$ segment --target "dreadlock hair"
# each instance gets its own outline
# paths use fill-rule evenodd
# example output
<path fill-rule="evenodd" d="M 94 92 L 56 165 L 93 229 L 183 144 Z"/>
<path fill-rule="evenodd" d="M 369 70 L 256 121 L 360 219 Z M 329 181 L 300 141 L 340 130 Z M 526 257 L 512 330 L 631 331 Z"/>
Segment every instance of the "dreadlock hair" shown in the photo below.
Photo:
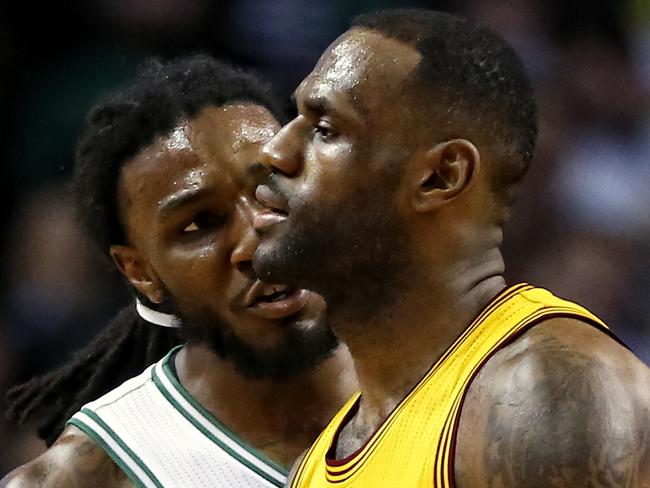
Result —
<path fill-rule="evenodd" d="M 6 416 L 23 424 L 35 424 L 38 436 L 45 441 L 48 447 L 58 438 L 69 418 L 85 404 L 102 396 L 162 357 L 175 345 L 181 344 L 182 339 L 178 330 L 149 324 L 139 317 L 133 305 L 123 308 L 96 337 L 84 348 L 76 353 L 68 363 L 53 371 L 34 378 L 10 390 L 7 395 L 9 404 Z"/>
<path fill-rule="evenodd" d="M 126 231 L 120 219 L 117 188 L 121 168 L 134 156 L 160 136 L 168 134 L 181 119 L 190 119 L 206 106 L 220 106 L 237 102 L 249 102 L 265 107 L 280 121 L 284 117 L 268 86 L 252 74 L 204 55 L 196 55 L 165 62 L 150 60 L 144 65 L 132 83 L 103 99 L 91 109 L 76 152 L 73 186 L 80 222 L 106 256 L 111 245 L 127 243 Z M 8 393 L 8 417 L 22 424 L 35 424 L 39 435 L 49 447 L 59 436 L 69 418 L 85 404 L 101 396 L 163 357 L 174 346 L 183 343 L 179 330 L 149 324 L 138 316 L 134 306 L 130 305 L 119 312 L 102 332 L 68 362 L 58 369 L 13 388 Z M 157 307 L 140 295 L 139 299 L 152 308 Z"/>

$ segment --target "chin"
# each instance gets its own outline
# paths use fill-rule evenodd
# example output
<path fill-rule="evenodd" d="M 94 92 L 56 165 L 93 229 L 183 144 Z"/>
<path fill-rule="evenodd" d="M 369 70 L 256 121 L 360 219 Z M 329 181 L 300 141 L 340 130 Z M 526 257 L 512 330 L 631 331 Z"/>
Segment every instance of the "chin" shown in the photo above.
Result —
<path fill-rule="evenodd" d="M 268 236 L 263 238 L 256 251 L 253 261 L 253 269 L 259 278 L 269 283 L 281 283 L 295 287 L 306 288 L 303 277 L 300 271 L 304 268 L 300 254 L 305 255 L 291 243 L 284 243 L 282 239 Z"/>
<path fill-rule="evenodd" d="M 290 327 L 294 330 L 298 331 L 305 334 L 317 333 L 321 329 L 328 327 L 323 318 L 321 317 L 316 318 L 314 317 L 306 317 L 302 318 L 298 318 L 291 320 Z"/>

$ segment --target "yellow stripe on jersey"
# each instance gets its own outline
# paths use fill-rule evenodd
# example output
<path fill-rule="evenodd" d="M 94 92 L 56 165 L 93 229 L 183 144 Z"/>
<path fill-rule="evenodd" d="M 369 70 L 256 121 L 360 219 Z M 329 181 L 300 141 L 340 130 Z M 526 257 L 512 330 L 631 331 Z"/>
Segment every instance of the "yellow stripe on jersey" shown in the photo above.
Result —
<path fill-rule="evenodd" d="M 295 488 L 353 487 L 430 488 L 453 488 L 453 445 L 464 395 L 476 373 L 495 352 L 542 319 L 554 316 L 573 317 L 603 329 L 608 328 L 601 320 L 581 306 L 554 296 L 549 291 L 519 283 L 496 296 L 389 416 L 364 447 L 347 460 L 334 462 L 326 458 L 341 426 L 352 410 L 357 408 L 360 397 L 358 393 L 345 404 L 309 450 L 298 469 L 291 486 Z"/>

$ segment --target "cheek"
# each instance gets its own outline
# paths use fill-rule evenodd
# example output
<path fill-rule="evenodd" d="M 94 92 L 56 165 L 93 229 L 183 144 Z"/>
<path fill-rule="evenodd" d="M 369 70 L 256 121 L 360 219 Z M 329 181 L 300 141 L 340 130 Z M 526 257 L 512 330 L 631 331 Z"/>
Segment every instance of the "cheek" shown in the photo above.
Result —
<path fill-rule="evenodd" d="M 314 144 L 305 156 L 304 175 L 297 188 L 296 195 L 301 201 L 307 202 L 311 201 L 321 204 L 333 204 L 343 199 L 362 166 L 356 160 L 352 145 L 348 143 L 328 144 L 320 142 Z"/>
<path fill-rule="evenodd" d="M 225 250 L 220 246 L 211 243 L 202 246 L 184 247 L 176 247 L 164 255 L 164 262 L 161 267 L 160 277 L 170 293 L 179 300 L 187 301 L 192 300 L 203 301 L 207 299 L 214 300 L 216 296 L 224 296 L 223 289 L 228 284 L 228 261 Z"/>
<path fill-rule="evenodd" d="M 359 144 L 340 136 L 335 142 L 313 141 L 305 155 L 306 163 L 306 170 L 310 170 L 315 171 L 319 169 L 325 169 L 330 168 L 337 171 L 341 171 L 353 164 L 356 157 L 355 155 L 359 153 Z"/>

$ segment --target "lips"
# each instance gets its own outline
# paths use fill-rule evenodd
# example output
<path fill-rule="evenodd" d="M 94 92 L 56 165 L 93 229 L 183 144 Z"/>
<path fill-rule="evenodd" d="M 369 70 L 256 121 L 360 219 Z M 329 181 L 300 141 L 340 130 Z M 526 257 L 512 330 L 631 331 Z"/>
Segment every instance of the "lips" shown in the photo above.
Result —
<path fill-rule="evenodd" d="M 256 199 L 266 207 L 279 213 L 286 215 L 288 210 L 286 201 L 277 193 L 274 191 L 266 184 L 262 184 L 257 186 L 255 193 Z"/>
<path fill-rule="evenodd" d="M 262 184 L 256 188 L 255 196 L 260 203 L 267 208 L 256 213 L 253 219 L 253 226 L 256 230 L 260 231 L 285 220 L 287 216 L 287 205 L 285 200 L 278 194 L 272 190 L 269 186 Z"/>
<path fill-rule="evenodd" d="M 272 211 L 269 210 L 265 211 L 261 211 L 256 213 L 253 218 L 253 228 L 258 231 L 262 231 L 265 229 L 282 222 L 286 220 L 286 216 Z"/>
<path fill-rule="evenodd" d="M 274 320 L 285 318 L 290 316 L 298 312 L 307 304 L 310 294 L 307 290 L 294 288 L 284 285 L 278 285 L 268 284 L 258 280 L 253 285 L 248 291 L 244 300 L 245 305 L 249 311 L 263 318 Z"/>

